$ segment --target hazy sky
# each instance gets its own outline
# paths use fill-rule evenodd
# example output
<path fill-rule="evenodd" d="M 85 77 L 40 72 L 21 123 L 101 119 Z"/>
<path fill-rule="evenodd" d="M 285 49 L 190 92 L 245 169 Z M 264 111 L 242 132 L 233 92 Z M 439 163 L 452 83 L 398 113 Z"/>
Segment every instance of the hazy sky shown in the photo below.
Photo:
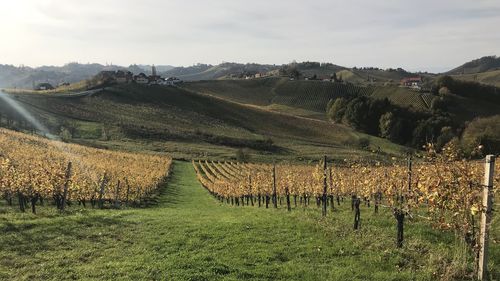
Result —
<path fill-rule="evenodd" d="M 389 0 L 309 1 L 289 0 L 285 1 L 261 0 L 248 1 L 230 0 L 17 0 L 6 1 L 0 0 L 0 64 L 51 65 L 61 65 L 70 61 L 108 63 L 127 65 L 135 63 L 151 64 L 189 65 L 199 62 L 215 64 L 225 61 L 279 64 L 307 60 L 334 63 L 347 66 L 403 67 L 410 70 L 442 70 L 485 55 L 500 55 L 500 0 L 494 0 Z"/>

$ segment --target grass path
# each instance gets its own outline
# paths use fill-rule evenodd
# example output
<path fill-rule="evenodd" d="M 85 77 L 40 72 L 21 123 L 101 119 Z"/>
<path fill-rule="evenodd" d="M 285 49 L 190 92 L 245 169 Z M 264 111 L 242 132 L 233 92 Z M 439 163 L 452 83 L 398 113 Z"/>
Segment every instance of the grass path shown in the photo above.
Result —
<path fill-rule="evenodd" d="M 364 215 L 366 221 L 361 232 L 355 234 L 351 229 L 350 210 L 340 211 L 326 219 L 321 219 L 317 210 L 309 212 L 299 209 L 289 213 L 285 210 L 263 209 L 248 207 L 233 207 L 221 204 L 210 196 L 198 183 L 190 163 L 176 162 L 168 184 L 154 206 L 142 209 L 110 210 L 73 209 L 68 215 L 52 214 L 47 207 L 45 213 L 34 216 L 0 208 L 0 280 L 7 280 L 429 280 L 434 266 L 443 257 L 429 255 L 424 252 L 433 242 L 433 248 L 443 252 L 452 240 L 438 236 L 432 231 L 417 229 L 408 231 L 411 241 L 405 250 L 394 250 L 392 219 L 372 220 L 367 211 Z M 425 243 L 417 237 L 426 237 Z"/>

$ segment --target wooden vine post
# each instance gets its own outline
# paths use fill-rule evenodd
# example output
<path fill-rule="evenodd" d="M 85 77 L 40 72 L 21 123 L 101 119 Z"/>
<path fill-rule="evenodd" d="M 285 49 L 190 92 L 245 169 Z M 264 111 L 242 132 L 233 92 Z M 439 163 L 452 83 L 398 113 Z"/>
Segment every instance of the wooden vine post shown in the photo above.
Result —
<path fill-rule="evenodd" d="M 72 162 L 69 162 L 67 168 L 65 176 L 65 181 L 62 199 L 61 206 L 61 211 L 64 211 L 67 199 L 67 196 L 69 185 L 71 181 L 72 166 Z"/>
<path fill-rule="evenodd" d="M 489 227 L 491 223 L 492 215 L 493 189 L 493 185 L 495 162 L 495 155 L 487 155 L 485 162 L 485 171 L 483 191 L 483 206 L 482 210 L 480 230 L 479 245 L 479 253 L 478 276 L 478 280 L 486 280 L 487 276 L 488 250 L 489 231 Z"/>
<path fill-rule="evenodd" d="M 323 158 L 323 183 L 322 206 L 322 216 L 326 216 L 327 212 L 327 158 L 326 154 Z"/>
<path fill-rule="evenodd" d="M 129 200 L 130 186 L 128 182 L 128 179 L 126 179 L 126 183 L 127 187 L 125 204 L 128 206 Z"/>
<path fill-rule="evenodd" d="M 273 175 L 273 192 L 272 197 L 273 203 L 275 208 L 277 208 L 277 198 L 276 181 L 276 166 L 277 165 L 273 164 L 272 177 Z"/>
<path fill-rule="evenodd" d="M 101 208 L 102 209 L 104 204 L 103 200 L 104 190 L 106 185 L 107 177 L 107 173 L 104 173 L 103 179 L 102 179 L 100 187 L 99 196 L 99 202 L 98 200 L 99 208 Z"/>
<path fill-rule="evenodd" d="M 408 201 L 412 191 L 411 189 L 412 179 L 412 160 L 411 156 L 408 156 L 407 163 L 408 184 L 408 188 L 407 193 L 408 195 L 406 199 L 404 195 L 404 191 L 401 192 L 400 198 L 399 207 L 394 209 L 394 215 L 396 219 L 397 223 L 397 235 L 396 244 L 397 248 L 402 248 L 404 239 L 404 226 L 405 212 L 403 207 L 404 199 Z"/>
<path fill-rule="evenodd" d="M 119 199 L 120 191 L 120 186 L 121 182 L 122 181 L 118 180 L 115 193 L 114 206 L 116 208 L 120 208 L 120 197 Z"/>

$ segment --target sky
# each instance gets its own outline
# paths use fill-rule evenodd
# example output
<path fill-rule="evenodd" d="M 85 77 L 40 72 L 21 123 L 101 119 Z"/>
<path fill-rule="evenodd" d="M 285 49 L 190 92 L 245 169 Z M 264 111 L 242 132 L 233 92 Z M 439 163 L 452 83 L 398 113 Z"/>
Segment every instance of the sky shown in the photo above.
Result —
<path fill-rule="evenodd" d="M 119 65 L 146 64 L 185 66 L 201 63 L 217 64 L 223 62 L 281 64 L 293 61 L 310 61 L 329 62 L 350 67 L 356 66 L 399 67 L 414 71 L 418 70 L 435 72 L 448 70 L 467 61 L 487 55 L 500 55 L 500 0 L 421 0 L 417 1 L 397 0 L 316 0 L 312 1 L 294 0 L 281 1 L 265 0 L 244 1 L 236 0 L 20 0 L 11 1 L 0 0 L 0 64 L 37 66 L 46 65 L 62 65 L 69 62 L 113 64 Z"/>

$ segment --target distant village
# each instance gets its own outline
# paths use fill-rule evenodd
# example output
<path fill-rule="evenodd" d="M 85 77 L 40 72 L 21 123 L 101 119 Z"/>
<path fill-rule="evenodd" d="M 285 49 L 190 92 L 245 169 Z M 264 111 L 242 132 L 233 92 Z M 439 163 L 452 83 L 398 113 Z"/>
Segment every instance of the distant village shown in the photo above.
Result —
<path fill-rule="evenodd" d="M 135 76 L 132 72 L 123 70 L 109 71 L 102 71 L 94 77 L 100 81 L 105 84 L 121 84 L 134 83 L 146 85 L 154 85 L 175 86 L 178 84 L 184 82 L 176 77 L 162 77 L 158 74 L 155 66 L 153 64 L 152 68 L 151 75 L 147 75 L 142 72 Z M 34 86 L 34 90 L 52 90 L 56 88 L 53 85 L 47 82 L 43 82 L 45 83 L 40 83 Z M 56 87 L 67 86 L 70 84 L 65 82 L 66 83 L 61 83 Z"/>
<path fill-rule="evenodd" d="M 114 82 L 118 84 L 135 83 L 139 84 L 158 85 L 174 86 L 178 84 L 184 82 L 176 77 L 170 77 L 164 78 L 159 75 L 158 74 L 155 66 L 153 64 L 151 75 L 147 75 L 142 72 L 136 75 L 129 71 L 118 70 L 116 71 L 101 71 L 98 75 L 101 80 L 108 82 Z"/>

